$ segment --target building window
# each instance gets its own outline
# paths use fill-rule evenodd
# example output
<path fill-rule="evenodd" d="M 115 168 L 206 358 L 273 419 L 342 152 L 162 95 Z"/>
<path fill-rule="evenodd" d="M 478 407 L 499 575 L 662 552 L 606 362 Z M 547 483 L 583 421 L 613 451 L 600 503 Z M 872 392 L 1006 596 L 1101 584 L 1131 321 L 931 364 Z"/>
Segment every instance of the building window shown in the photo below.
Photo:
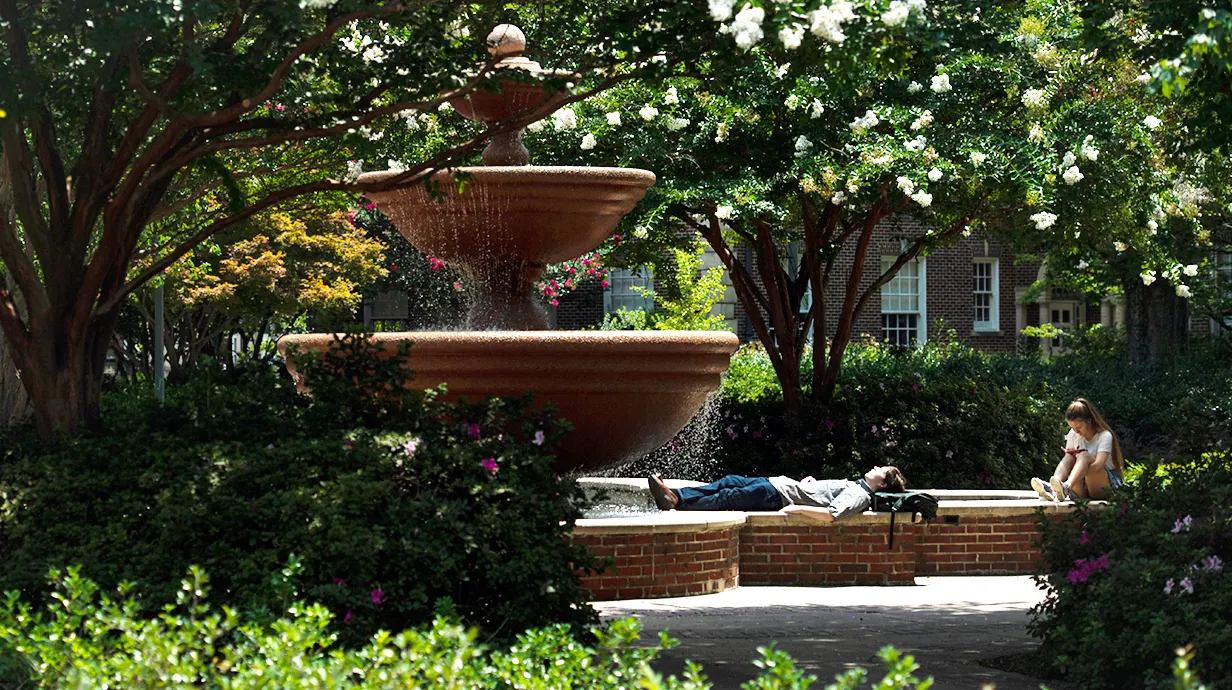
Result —
<path fill-rule="evenodd" d="M 999 331 L 999 271 L 998 260 L 994 258 L 980 258 L 973 261 L 973 300 L 974 304 L 973 331 Z"/>
<path fill-rule="evenodd" d="M 1217 289 L 1222 289 L 1224 300 L 1232 302 L 1232 253 L 1224 252 L 1217 252 L 1214 258 L 1214 267 Z M 1211 328 L 1212 334 L 1220 334 L 1225 331 L 1216 320 L 1212 318 Z M 1232 312 L 1223 314 L 1223 324 L 1228 327 L 1232 327 Z"/>
<path fill-rule="evenodd" d="M 902 346 L 918 345 L 926 340 L 926 268 L 923 260 L 914 260 L 903 265 L 896 275 L 881 287 L 882 339 L 892 344 Z M 882 257 L 882 274 L 890 269 L 898 257 Z"/>
<path fill-rule="evenodd" d="M 654 281 L 653 276 L 648 267 L 642 267 L 636 270 L 614 268 L 609 270 L 609 286 L 604 293 L 604 308 L 606 313 L 614 313 L 622 309 L 633 311 L 653 311 L 654 303 L 653 297 Z M 649 292 L 649 296 L 644 294 L 638 288 Z"/>
<path fill-rule="evenodd" d="M 373 322 L 389 322 L 393 321 L 400 322 L 408 319 L 409 307 L 409 298 L 406 292 L 399 291 L 378 292 L 370 298 L 365 305 L 365 322 L 369 324 Z"/>
<path fill-rule="evenodd" d="M 1050 316 L 1049 322 L 1059 330 L 1067 332 L 1071 332 L 1077 320 L 1078 303 L 1063 302 L 1065 303 L 1052 302 L 1049 306 Z M 1049 354 L 1059 354 L 1064 347 L 1064 335 L 1049 340 Z"/>

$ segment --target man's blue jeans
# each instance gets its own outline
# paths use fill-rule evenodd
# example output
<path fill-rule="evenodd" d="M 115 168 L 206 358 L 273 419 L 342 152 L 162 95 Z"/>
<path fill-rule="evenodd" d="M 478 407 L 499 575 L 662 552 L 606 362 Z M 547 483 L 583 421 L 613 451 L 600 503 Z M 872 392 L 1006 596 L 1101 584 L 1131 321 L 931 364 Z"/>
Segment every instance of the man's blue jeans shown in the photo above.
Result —
<path fill-rule="evenodd" d="M 776 511 L 783 507 L 782 498 L 769 480 L 763 477 L 752 478 L 735 475 L 728 475 L 715 482 L 701 486 L 675 489 L 680 499 L 676 509 L 681 510 L 765 511 Z"/>

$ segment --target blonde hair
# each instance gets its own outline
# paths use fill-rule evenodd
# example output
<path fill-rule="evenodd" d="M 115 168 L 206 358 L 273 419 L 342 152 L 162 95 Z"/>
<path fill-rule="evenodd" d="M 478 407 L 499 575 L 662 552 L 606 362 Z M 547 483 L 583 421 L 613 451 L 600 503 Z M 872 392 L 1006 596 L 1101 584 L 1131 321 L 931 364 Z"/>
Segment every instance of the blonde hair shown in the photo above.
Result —
<path fill-rule="evenodd" d="M 1067 421 L 1082 421 L 1092 425 L 1100 432 L 1107 431 L 1112 437 L 1112 449 L 1111 456 L 1114 468 L 1120 473 L 1124 473 L 1124 460 L 1122 452 L 1115 434 L 1102 415 L 1093 404 L 1084 398 L 1077 398 L 1067 408 L 1065 417 Z"/>

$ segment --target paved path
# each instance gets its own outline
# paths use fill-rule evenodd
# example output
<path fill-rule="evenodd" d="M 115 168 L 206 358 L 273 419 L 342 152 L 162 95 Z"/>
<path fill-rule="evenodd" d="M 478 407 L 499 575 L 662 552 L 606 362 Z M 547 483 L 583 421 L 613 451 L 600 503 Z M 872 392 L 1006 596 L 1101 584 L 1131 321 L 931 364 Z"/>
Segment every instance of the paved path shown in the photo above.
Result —
<path fill-rule="evenodd" d="M 686 658 L 700 663 L 717 690 L 736 689 L 758 671 L 749 661 L 757 656 L 756 648 L 772 640 L 821 680 L 814 688 L 823 688 L 839 673 L 854 666 L 865 666 L 874 682 L 882 678 L 876 651 L 887 643 L 914 655 L 922 667 L 920 676 L 934 675 L 938 690 L 978 690 L 986 684 L 995 684 L 996 690 L 1038 690 L 1040 680 L 979 665 L 978 660 L 1027 652 L 1038 644 L 1026 632 L 1029 609 L 1044 596 L 1029 576 L 983 576 L 975 577 L 920 577 L 912 587 L 742 587 L 718 594 L 681 598 L 596 603 L 603 617 L 637 616 L 643 620 L 645 640 L 666 629 L 682 644 L 666 653 L 656 667 L 660 672 L 680 674 Z M 1065 690 L 1066 684 L 1049 682 L 1052 690 Z"/>

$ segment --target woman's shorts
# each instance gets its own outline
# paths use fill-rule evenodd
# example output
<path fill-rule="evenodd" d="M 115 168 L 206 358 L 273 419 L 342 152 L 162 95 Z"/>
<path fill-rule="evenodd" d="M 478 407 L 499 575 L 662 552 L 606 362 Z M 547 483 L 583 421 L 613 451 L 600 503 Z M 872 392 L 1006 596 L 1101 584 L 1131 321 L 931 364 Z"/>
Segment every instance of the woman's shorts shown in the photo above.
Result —
<path fill-rule="evenodd" d="M 1114 489 L 1118 489 L 1125 486 L 1125 481 L 1122 476 L 1111 468 L 1105 467 L 1109 482 L 1110 487 Z"/>

